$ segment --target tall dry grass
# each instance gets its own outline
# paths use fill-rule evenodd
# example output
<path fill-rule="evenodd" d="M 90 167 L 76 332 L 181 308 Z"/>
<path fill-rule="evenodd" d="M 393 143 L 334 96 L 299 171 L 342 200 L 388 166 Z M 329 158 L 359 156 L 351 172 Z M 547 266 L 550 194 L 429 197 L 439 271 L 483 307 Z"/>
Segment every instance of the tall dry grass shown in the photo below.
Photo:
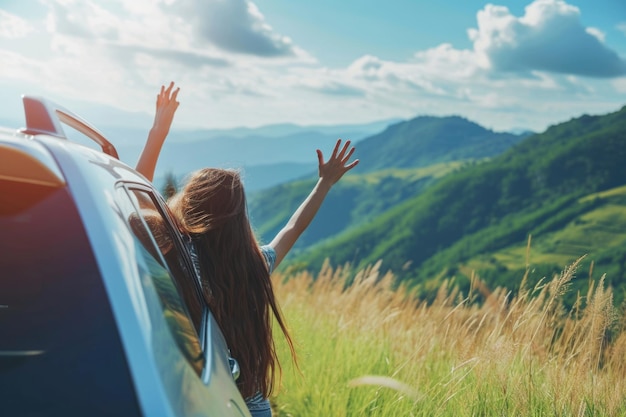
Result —
<path fill-rule="evenodd" d="M 298 346 L 301 373 L 290 367 L 286 345 L 279 343 L 280 355 L 284 363 L 283 388 L 272 401 L 278 416 L 626 416 L 626 338 L 624 317 L 613 306 L 611 289 L 605 287 L 603 278 L 592 284 L 587 294 L 580 295 L 573 309 L 566 311 L 561 300 L 578 267 L 577 261 L 557 276 L 528 289 L 524 286 L 515 296 L 502 287 L 489 291 L 475 276 L 470 294 L 462 294 L 445 281 L 432 304 L 417 301 L 406 288 L 392 289 L 393 275 L 379 271 L 380 263 L 357 273 L 352 285 L 345 285 L 352 273 L 349 266 L 333 269 L 326 264 L 317 277 L 304 273 L 289 277 L 277 273 L 273 277 L 277 294 Z M 486 299 L 481 303 L 473 302 L 477 291 Z"/>

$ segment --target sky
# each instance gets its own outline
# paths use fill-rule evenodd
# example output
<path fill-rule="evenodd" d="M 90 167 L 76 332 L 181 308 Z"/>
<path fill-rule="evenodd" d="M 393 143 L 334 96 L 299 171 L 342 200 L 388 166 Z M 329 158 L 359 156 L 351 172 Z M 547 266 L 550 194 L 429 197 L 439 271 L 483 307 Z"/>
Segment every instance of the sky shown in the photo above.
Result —
<path fill-rule="evenodd" d="M 174 81 L 180 88 L 180 104 L 172 129 L 251 127 L 282 123 L 306 125 L 356 124 L 396 118 L 407 119 L 422 115 L 459 115 L 496 131 L 524 129 L 539 131 L 583 114 L 606 114 L 626 106 L 626 0 L 449 1 L 395 0 L 101 0 L 0 0 L 0 120 L 23 120 L 21 94 L 41 95 L 69 108 L 95 124 L 150 128 L 159 86 Z"/>

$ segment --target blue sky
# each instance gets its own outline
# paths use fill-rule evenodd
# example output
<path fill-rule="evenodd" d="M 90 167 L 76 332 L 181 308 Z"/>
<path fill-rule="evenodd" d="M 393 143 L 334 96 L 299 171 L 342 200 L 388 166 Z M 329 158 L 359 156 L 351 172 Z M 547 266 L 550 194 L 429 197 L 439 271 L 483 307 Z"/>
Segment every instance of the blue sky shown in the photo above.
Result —
<path fill-rule="evenodd" d="M 2 0 L 0 10 L 0 119 L 21 119 L 20 93 L 44 95 L 74 110 L 97 125 L 107 124 L 150 128 L 155 94 L 162 83 L 174 80 L 181 86 L 180 106 L 173 129 L 254 126 L 290 122 L 304 125 L 360 123 L 391 118 L 410 118 L 420 115 L 460 115 L 495 130 L 526 128 L 538 131 L 582 114 L 602 114 L 617 110 L 626 104 L 626 3 L 622 0 L 449 1 L 295 0 L 42 0 L 38 1 Z"/>
<path fill-rule="evenodd" d="M 521 17 L 531 1 L 495 1 L 455 0 L 451 1 L 389 0 L 382 2 L 378 0 L 319 0 L 314 2 L 303 0 L 260 0 L 256 3 L 277 31 L 290 34 L 301 45 L 321 60 L 331 65 L 347 65 L 361 55 L 372 54 L 391 60 L 409 60 L 416 51 L 431 48 L 443 43 L 450 43 L 459 48 L 471 48 L 472 44 L 467 35 L 467 29 L 476 26 L 476 14 L 489 3 L 506 6 L 514 16 Z M 586 26 L 602 28 L 613 38 L 613 46 L 622 53 L 626 53 L 626 40 L 618 28 L 619 24 L 626 22 L 626 2 L 619 0 L 586 0 L 568 3 L 581 9 L 581 23 Z"/>

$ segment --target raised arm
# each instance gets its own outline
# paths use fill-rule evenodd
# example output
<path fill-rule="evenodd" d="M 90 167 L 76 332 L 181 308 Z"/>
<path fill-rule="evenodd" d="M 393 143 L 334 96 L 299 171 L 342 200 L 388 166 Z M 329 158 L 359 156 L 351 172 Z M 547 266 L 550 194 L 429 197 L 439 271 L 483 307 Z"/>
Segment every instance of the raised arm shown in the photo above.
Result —
<path fill-rule="evenodd" d="M 347 141 L 341 148 L 341 138 L 336 143 L 331 158 L 326 162 L 324 162 L 323 154 L 318 148 L 317 152 L 319 164 L 319 179 L 311 192 L 291 217 L 286 225 L 269 244 L 276 252 L 276 259 L 274 267 L 277 267 L 287 254 L 299 237 L 309 225 L 315 216 L 329 191 L 334 184 L 348 171 L 354 167 L 359 163 L 358 159 L 348 163 L 356 148 L 350 146 L 351 141 Z"/>
<path fill-rule="evenodd" d="M 174 82 L 171 82 L 168 87 L 162 86 L 160 92 L 157 96 L 155 117 L 153 125 L 149 133 L 146 144 L 141 154 L 137 163 L 136 170 L 145 176 L 149 181 L 153 181 L 154 173 L 158 158 L 163 144 L 169 132 L 175 112 L 179 105 L 179 103 L 176 99 L 180 88 L 174 89 Z"/>

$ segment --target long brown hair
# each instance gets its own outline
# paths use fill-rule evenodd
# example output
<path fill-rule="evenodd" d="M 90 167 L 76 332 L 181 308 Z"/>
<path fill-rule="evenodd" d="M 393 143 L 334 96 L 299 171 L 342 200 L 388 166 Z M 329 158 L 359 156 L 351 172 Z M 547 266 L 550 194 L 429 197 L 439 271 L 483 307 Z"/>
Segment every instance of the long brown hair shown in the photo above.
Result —
<path fill-rule="evenodd" d="M 230 349 L 232 357 L 238 361 L 241 372 L 237 384 L 244 398 L 249 397 L 260 391 L 267 399 L 273 391 L 276 372 L 281 370 L 272 333 L 272 313 L 280 326 L 290 347 L 293 359 L 296 359 L 292 341 L 275 298 L 269 271 L 248 219 L 246 199 L 239 173 L 234 170 L 206 168 L 194 173 L 180 192 L 169 201 L 172 211 L 182 224 L 183 229 L 192 236 L 198 253 L 205 297 Z"/>

